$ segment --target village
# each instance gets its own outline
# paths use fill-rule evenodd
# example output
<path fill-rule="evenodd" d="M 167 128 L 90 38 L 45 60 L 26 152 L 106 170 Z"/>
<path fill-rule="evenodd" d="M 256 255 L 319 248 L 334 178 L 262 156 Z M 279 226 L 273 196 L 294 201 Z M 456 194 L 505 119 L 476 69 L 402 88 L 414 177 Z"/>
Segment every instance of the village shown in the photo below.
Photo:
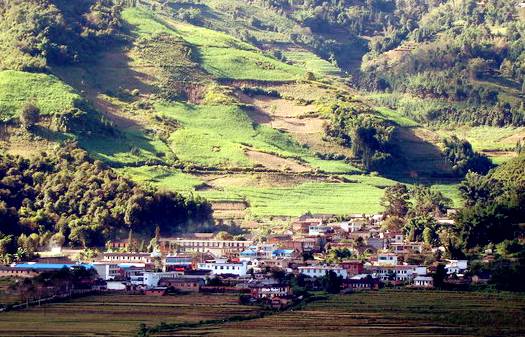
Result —
<path fill-rule="evenodd" d="M 58 271 L 64 268 L 72 270 L 83 268 L 97 275 L 88 282 L 79 282 L 81 291 L 121 292 L 151 296 L 161 296 L 186 293 L 222 293 L 239 294 L 241 303 L 260 304 L 279 309 L 285 308 L 300 300 L 307 291 L 323 290 L 332 293 L 345 293 L 377 290 L 383 287 L 402 287 L 418 289 L 433 289 L 437 283 L 458 287 L 486 283 L 491 275 L 470 273 L 467 260 L 443 259 L 444 247 L 432 247 L 422 242 L 409 242 L 401 231 L 382 230 L 383 215 L 350 215 L 343 221 L 327 214 L 306 214 L 293 220 L 285 231 L 259 238 L 247 233 L 240 238 L 216 233 L 196 233 L 172 237 L 158 236 L 152 240 L 154 247 L 150 252 L 138 251 L 136 244 L 129 240 L 108 242 L 106 250 L 93 256 L 71 257 L 64 251 L 56 250 L 29 261 L 0 267 L 0 277 L 31 278 L 50 271 Z M 443 224 L 453 224 L 450 213 L 436 220 Z M 41 300 L 33 294 L 31 300 Z M 485 258 L 490 260 L 490 254 Z"/>

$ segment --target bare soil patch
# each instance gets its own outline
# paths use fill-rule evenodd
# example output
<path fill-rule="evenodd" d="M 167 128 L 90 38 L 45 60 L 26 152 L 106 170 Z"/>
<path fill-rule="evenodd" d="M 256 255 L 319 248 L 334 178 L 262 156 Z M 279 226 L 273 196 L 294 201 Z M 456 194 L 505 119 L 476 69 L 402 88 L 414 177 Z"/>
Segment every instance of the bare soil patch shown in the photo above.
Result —
<path fill-rule="evenodd" d="M 295 161 L 291 159 L 284 158 L 271 154 L 251 150 L 247 150 L 246 153 L 247 157 L 254 163 L 262 165 L 267 168 L 277 170 L 284 170 L 294 172 L 306 172 L 312 169 Z"/>

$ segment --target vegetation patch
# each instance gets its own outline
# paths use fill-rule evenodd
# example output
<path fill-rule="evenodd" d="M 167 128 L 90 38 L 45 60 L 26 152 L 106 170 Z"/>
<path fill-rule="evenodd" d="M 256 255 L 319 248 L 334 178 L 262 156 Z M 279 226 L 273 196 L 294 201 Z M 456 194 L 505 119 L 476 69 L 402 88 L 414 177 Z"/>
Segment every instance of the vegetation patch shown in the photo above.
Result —
<path fill-rule="evenodd" d="M 82 100 L 81 96 L 72 88 L 68 86 L 52 75 L 7 70 L 9 71 L 0 71 L 0 119 L 7 120 L 18 115 L 25 104 L 30 103 L 34 104 L 39 110 L 41 115 L 54 115 L 69 112 L 76 108 Z"/>

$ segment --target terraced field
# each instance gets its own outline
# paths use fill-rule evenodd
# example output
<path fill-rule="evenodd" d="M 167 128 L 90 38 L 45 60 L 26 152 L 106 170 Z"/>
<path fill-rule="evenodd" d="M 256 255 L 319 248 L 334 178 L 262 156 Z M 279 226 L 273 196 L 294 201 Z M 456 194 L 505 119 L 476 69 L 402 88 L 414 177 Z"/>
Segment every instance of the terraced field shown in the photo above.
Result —
<path fill-rule="evenodd" d="M 352 158 L 351 150 L 326 139 L 324 129 L 327 117 L 318 112 L 321 106 L 342 94 L 360 99 L 343 81 L 336 65 L 293 43 L 290 37 L 301 29 L 294 21 L 260 7 L 237 0 L 206 0 L 198 4 L 168 3 L 169 8 L 152 10 L 141 7 L 124 9 L 123 16 L 130 43 L 112 47 L 100 53 L 100 58 L 93 62 L 52 67 L 51 74 L 10 73 L 0 77 L 0 90 L 3 84 L 10 90 L 0 91 L 0 115 L 2 106 L 19 109 L 23 100 L 35 99 L 44 114 L 70 110 L 78 99 L 85 99 L 115 125 L 115 132 L 101 134 L 83 133 L 36 135 L 16 133 L 0 142 L 10 153 L 28 155 L 51 148 L 56 142 L 66 138 L 76 139 L 95 158 L 103 161 L 138 181 L 187 194 L 199 194 L 211 200 L 242 200 L 249 204 L 246 214 L 252 217 L 295 216 L 307 211 L 339 214 L 376 212 L 381 210 L 379 200 L 385 187 L 395 181 L 364 174 L 357 160 L 326 160 L 326 158 Z M 428 167 L 440 162 L 439 149 L 410 133 L 403 150 L 412 153 L 406 160 L 414 165 L 417 175 L 434 174 Z M 379 108 L 377 113 L 410 131 L 418 124 L 394 110 Z M 179 20 L 173 11 L 197 5 L 202 13 L 201 21 L 192 24 Z M 458 201 L 457 189 L 452 185 L 436 186 Z M 246 30 L 261 42 L 251 45 L 238 31 Z M 244 94 L 243 88 L 274 92 L 278 95 Z M 278 20 L 283 30 L 262 29 L 256 25 L 271 25 Z M 305 81 L 306 71 L 315 73 L 315 80 Z M 246 24 L 249 17 L 257 17 L 259 24 Z M 15 100 L 11 88 L 16 88 L 18 95 Z M 390 177 L 396 179 L 407 171 Z"/>
<path fill-rule="evenodd" d="M 286 312 L 254 320 L 201 327 L 161 333 L 156 336 L 287 336 L 291 337 L 310 336 L 418 336 L 436 337 L 441 336 L 524 336 L 525 328 L 522 323 L 525 318 L 525 297 L 521 294 L 502 294 L 431 291 L 426 292 L 395 290 L 383 290 L 376 292 L 333 296 L 325 300 L 309 304 L 302 310 Z"/>
<path fill-rule="evenodd" d="M 63 303 L 51 304 L 20 311 L 0 313 L 0 336 L 128 336 L 135 336 L 141 323 L 156 325 L 162 322 L 197 322 L 201 320 L 221 319 L 237 315 L 248 315 L 255 314 L 258 308 L 238 305 L 238 296 L 220 295 L 212 296 L 196 295 L 157 297 L 122 295 L 108 295 L 82 298 Z"/>

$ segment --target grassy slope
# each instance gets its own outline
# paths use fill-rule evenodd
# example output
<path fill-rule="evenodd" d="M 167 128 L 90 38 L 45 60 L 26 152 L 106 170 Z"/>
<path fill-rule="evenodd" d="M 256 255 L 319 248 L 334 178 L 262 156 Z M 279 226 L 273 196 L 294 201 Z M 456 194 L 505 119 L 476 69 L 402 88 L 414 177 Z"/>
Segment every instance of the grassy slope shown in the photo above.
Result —
<path fill-rule="evenodd" d="M 160 19 L 149 12 L 139 9 L 126 9 L 123 14 L 124 19 L 130 24 L 136 27 L 135 32 L 141 35 L 151 35 L 161 33 L 175 34 L 195 46 L 202 67 L 211 74 L 218 78 L 245 80 L 276 81 L 291 81 L 300 78 L 305 72 L 300 68 L 286 64 L 262 53 L 250 45 L 232 37 L 226 34 L 165 18 Z"/>
<path fill-rule="evenodd" d="M 267 127 L 254 124 L 240 107 L 233 105 L 194 105 L 182 103 L 172 104 L 163 103 L 156 106 L 158 113 L 178 120 L 182 127 L 171 135 L 169 145 L 171 149 L 182 162 L 214 167 L 250 167 L 254 164 L 245 156 L 246 148 L 259 151 L 276 154 L 284 158 L 288 157 L 299 158 L 313 168 L 318 168 L 326 172 L 351 173 L 359 170 L 341 161 L 329 161 L 316 159 L 307 149 L 302 147 L 286 134 Z M 202 180 L 195 176 L 174 170 L 158 168 L 131 168 L 123 171 L 141 181 L 147 181 L 161 187 L 192 193 L 200 194 L 212 200 L 247 200 L 251 203 L 250 213 L 255 216 L 284 215 L 295 216 L 307 211 L 343 214 L 356 212 L 369 213 L 380 211 L 379 199 L 382 195 L 384 186 L 392 184 L 392 180 L 362 176 L 353 183 L 346 184 L 316 181 L 299 183 L 288 186 L 244 186 L 233 183 L 225 188 L 202 191 L 195 191 L 195 187 L 202 184 Z M 215 68 L 211 74 L 218 78 L 224 74 L 228 61 L 217 62 L 212 58 L 207 59 L 203 50 L 223 51 L 225 58 L 237 57 L 240 53 L 248 53 L 246 58 L 262 56 L 253 47 L 222 33 L 172 20 L 168 21 L 159 20 L 148 12 L 134 9 L 125 11 L 124 15 L 127 21 L 135 27 L 135 32 L 143 36 L 163 32 L 177 35 L 198 48 L 203 55 L 201 65 L 208 70 Z M 269 71 L 246 67 L 236 70 L 226 70 L 231 78 L 248 78 L 251 70 L 255 71 L 252 78 L 263 79 L 261 72 L 273 80 L 284 79 Z M 380 111 L 385 117 L 393 120 L 404 127 L 417 125 L 409 119 L 398 116 L 394 112 L 384 109 Z M 452 187 L 444 185 L 436 187 L 458 202 L 456 190 Z M 294 56 L 306 64 L 316 58 L 297 52 Z M 318 73 L 335 71 L 321 62 L 312 67 L 325 67 Z M 350 180 L 356 180 L 355 176 L 351 176 Z"/>
<path fill-rule="evenodd" d="M 305 34 L 309 34 L 308 30 L 300 26 L 291 19 L 277 13 L 256 3 L 249 3 L 243 0 L 204 0 L 198 5 L 194 4 L 190 7 L 198 7 L 201 11 L 200 19 L 203 25 L 217 31 L 224 32 L 234 36 L 238 35 L 240 31 L 245 31 L 255 38 L 257 42 L 272 50 L 284 50 L 283 54 L 287 62 L 312 72 L 320 76 L 333 76 L 340 75 L 340 69 L 328 61 L 321 58 L 312 52 L 299 47 L 292 42 L 291 34 L 301 32 Z M 171 4 L 174 10 L 188 7 L 188 4 Z M 258 25 L 249 24 L 252 19 L 259 21 Z M 272 27 L 277 25 L 279 30 L 263 27 Z"/>
<path fill-rule="evenodd" d="M 300 156 L 307 156 L 308 152 L 287 135 L 269 127 L 254 125 L 250 119 L 243 110 L 236 106 L 225 106 L 221 105 L 211 106 L 181 104 L 163 105 L 157 107 L 161 114 L 174 118 L 183 124 L 181 128 L 170 136 L 170 145 L 177 156 L 183 161 L 197 163 L 202 165 L 221 166 L 252 166 L 250 162 L 244 153 L 244 148 L 249 147 L 259 151 L 276 153 L 281 157 Z"/>
<path fill-rule="evenodd" d="M 107 137 L 99 136 L 95 137 L 85 136 L 80 137 L 79 141 L 80 145 L 86 149 L 96 158 L 106 162 L 113 166 L 142 165 L 148 161 L 162 162 L 161 158 L 166 154 L 171 152 L 168 146 L 158 139 L 144 134 L 141 130 L 131 129 L 121 131 L 120 135 L 115 137 L 105 136 Z"/>
<path fill-rule="evenodd" d="M 91 152 L 95 157 L 106 161 L 137 180 L 150 182 L 160 187 L 191 193 L 199 193 L 213 200 L 230 199 L 246 199 L 252 204 L 251 213 L 256 216 L 277 215 L 297 215 L 306 211 L 342 214 L 349 213 L 369 213 L 380 211 L 379 200 L 384 186 L 391 184 L 391 180 L 367 176 L 348 176 L 354 183 L 337 183 L 325 181 L 314 181 L 272 186 L 244 186 L 233 184 L 224 188 L 196 192 L 195 187 L 203 183 L 199 177 L 163 167 L 147 166 L 156 163 L 169 163 L 166 156 L 174 152 L 183 162 L 218 167 L 250 167 L 254 165 L 245 155 L 245 148 L 276 154 L 281 157 L 299 158 L 304 165 L 327 172 L 341 174 L 358 173 L 358 169 L 342 161 L 322 160 L 315 157 L 311 151 L 298 144 L 287 134 L 268 127 L 253 124 L 243 109 L 235 105 L 192 105 L 183 103 L 169 104 L 157 104 L 157 114 L 165 114 L 178 120 L 183 126 L 173 133 L 167 145 L 156 136 L 139 128 L 123 128 L 117 137 L 92 137 L 85 135 L 80 140 L 80 144 Z M 287 58 L 295 62 L 296 66 L 285 64 L 259 51 L 254 47 L 224 33 L 164 18 L 160 19 L 151 12 L 137 9 L 126 9 L 123 15 L 137 36 L 148 37 L 160 33 L 165 33 L 180 37 L 193 46 L 201 66 L 217 78 L 289 81 L 304 74 L 304 68 L 322 75 L 333 74 L 338 70 L 334 66 L 310 53 L 302 51 L 285 52 Z M 55 113 L 71 108 L 75 100 L 81 98 L 74 90 L 51 75 L 4 72 L 0 74 L 0 87 L 3 80 L 5 88 L 0 94 L 6 104 L 20 104 L 20 92 L 25 99 L 35 97 L 44 113 Z M 411 120 L 397 116 L 393 112 L 382 109 L 381 114 L 405 126 L 413 126 Z M 456 197 L 456 191 L 449 186 L 436 186 L 451 196 Z M 100 86 L 118 88 L 121 84 L 108 82 L 108 77 Z"/>
<path fill-rule="evenodd" d="M 7 119 L 19 111 L 24 104 L 28 102 L 33 102 L 39 107 L 41 114 L 46 115 L 58 114 L 73 109 L 76 101 L 81 99 L 74 89 L 66 85 L 54 76 L 45 74 L 38 74 L 15 71 L 0 71 L 0 119 Z"/>

